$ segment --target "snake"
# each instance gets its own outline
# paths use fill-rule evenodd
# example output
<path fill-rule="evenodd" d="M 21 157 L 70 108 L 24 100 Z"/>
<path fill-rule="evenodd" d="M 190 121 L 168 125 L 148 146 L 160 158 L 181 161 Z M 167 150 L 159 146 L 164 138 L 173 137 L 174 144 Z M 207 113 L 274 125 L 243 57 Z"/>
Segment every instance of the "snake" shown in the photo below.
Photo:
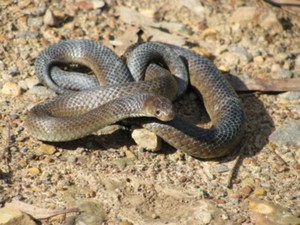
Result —
<path fill-rule="evenodd" d="M 153 132 L 173 147 L 199 159 L 208 159 L 222 157 L 232 152 L 241 141 L 245 126 L 245 116 L 241 101 L 233 88 L 210 60 L 187 48 L 159 42 L 146 42 L 129 47 L 123 59 L 119 57 L 110 49 L 95 41 L 87 40 L 66 40 L 49 46 L 40 53 L 35 62 L 36 73 L 42 83 L 48 86 L 61 95 L 34 106 L 28 113 L 25 125 L 29 134 L 35 138 L 44 141 L 57 142 L 74 140 L 88 135 L 103 127 L 121 120 L 134 117 L 133 122 Z M 183 94 L 188 86 L 191 86 L 202 99 L 212 125 L 208 128 L 202 128 L 185 120 L 175 113 L 171 102 Z M 64 71 L 58 67 L 67 63 L 72 63 L 84 65 L 93 71 L 95 77 L 83 73 Z M 145 74 L 150 74 L 149 78 L 145 79 Z"/>

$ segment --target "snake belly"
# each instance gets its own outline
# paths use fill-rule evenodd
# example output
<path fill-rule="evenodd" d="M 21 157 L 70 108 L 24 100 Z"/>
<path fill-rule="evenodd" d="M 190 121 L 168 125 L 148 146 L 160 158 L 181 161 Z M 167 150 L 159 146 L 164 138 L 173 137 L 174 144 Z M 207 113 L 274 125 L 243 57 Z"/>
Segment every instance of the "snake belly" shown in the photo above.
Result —
<path fill-rule="evenodd" d="M 188 122 L 176 115 L 174 119 L 170 121 L 160 121 L 156 119 L 146 119 L 136 120 L 136 122 L 155 133 L 168 143 L 176 148 L 181 150 L 194 157 L 209 159 L 223 156 L 231 152 L 241 140 L 244 128 L 245 118 L 240 99 L 230 85 L 224 78 L 213 64 L 207 59 L 188 49 L 172 45 L 153 42 L 149 42 L 138 45 L 130 54 L 129 59 L 131 63 L 129 70 L 146 71 L 143 68 L 153 62 L 153 56 L 150 62 L 143 61 L 150 57 L 145 57 L 150 52 L 146 50 L 155 46 L 155 54 L 163 56 L 167 48 L 171 49 L 177 57 L 182 59 L 188 71 L 191 86 L 201 95 L 206 109 L 210 117 L 212 126 L 206 129 L 197 127 L 197 126 Z M 161 93 L 170 95 L 170 92 L 176 89 L 172 85 L 168 85 Z M 88 95 L 89 91 L 81 93 L 82 97 L 81 100 L 90 98 L 95 99 L 99 97 L 95 97 Z M 81 42 L 80 47 L 84 49 L 79 51 L 90 52 L 85 50 L 85 48 L 90 48 L 90 43 Z M 144 90 L 139 87 L 139 81 L 132 89 L 137 93 Z M 152 89 L 158 92 L 161 87 L 150 87 L 145 84 L 141 82 L 148 90 Z M 174 68 L 166 63 L 172 74 L 178 74 L 171 69 Z M 50 68 L 48 63 L 45 69 L 39 70 L 49 72 Z M 92 53 L 88 53 L 90 58 L 97 58 L 98 61 L 98 55 L 94 56 Z M 42 80 L 47 84 L 49 80 L 54 83 L 52 79 L 44 78 Z M 173 93 L 171 98 L 166 96 L 172 100 L 178 95 Z M 40 63 L 36 68 L 45 68 Z M 136 78 L 121 78 L 130 81 Z M 56 90 L 59 90 L 59 84 L 55 84 Z M 179 87 L 183 79 L 180 78 Z M 165 57 L 159 57 L 160 60 Z M 63 111 L 64 106 L 61 105 Z M 28 120 L 32 120 L 33 116 Z M 44 60 L 37 60 L 38 62 Z M 51 60 L 54 62 L 58 60 Z"/>

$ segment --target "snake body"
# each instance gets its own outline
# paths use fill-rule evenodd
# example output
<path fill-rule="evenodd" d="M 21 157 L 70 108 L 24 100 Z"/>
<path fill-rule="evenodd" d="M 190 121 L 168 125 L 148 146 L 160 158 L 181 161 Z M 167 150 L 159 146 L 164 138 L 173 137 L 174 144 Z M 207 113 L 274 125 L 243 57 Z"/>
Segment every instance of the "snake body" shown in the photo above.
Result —
<path fill-rule="evenodd" d="M 135 121 L 155 133 L 172 146 L 198 158 L 214 158 L 226 155 L 238 144 L 242 136 L 245 119 L 240 100 L 231 86 L 222 76 L 214 65 L 207 59 L 187 49 L 172 45 L 150 42 L 139 45 L 129 52 L 127 60 L 128 67 L 110 50 L 95 42 L 83 40 L 65 41 L 49 47 L 40 54 L 36 61 L 36 71 L 42 82 L 46 84 L 59 93 L 65 92 L 66 83 L 72 83 L 62 71 L 52 69 L 54 65 L 63 61 L 79 63 L 90 67 L 96 75 L 98 81 L 83 74 L 75 74 L 87 83 L 92 83 L 92 90 L 85 90 L 62 95 L 35 107 L 30 111 L 25 124 L 30 134 L 39 139 L 49 141 L 62 141 L 76 139 L 89 134 L 101 127 L 133 115 L 131 112 L 136 112 L 135 105 L 137 105 L 138 111 L 134 116 L 151 116 L 159 119 L 142 119 Z M 207 129 L 201 128 L 189 123 L 173 113 L 171 109 L 167 109 L 168 102 L 165 98 L 172 100 L 183 93 L 187 85 L 185 70 L 187 70 L 191 85 L 202 97 L 206 109 L 211 119 L 212 127 Z M 146 70 L 155 73 L 164 74 L 149 80 L 141 81 Z M 177 86 L 175 79 L 163 68 L 149 63 L 159 61 L 177 77 Z M 99 125 L 92 125 L 93 129 L 86 129 L 98 119 L 105 120 Z M 145 109 L 145 100 L 153 111 Z M 77 90 L 86 89 L 89 85 L 75 88 Z M 159 110 L 160 114 L 156 116 L 154 108 Z M 114 119 L 109 112 L 116 111 Z M 130 108 L 127 113 L 123 112 L 123 108 Z M 77 130 L 81 130 L 79 135 L 73 135 Z M 92 113 L 98 109 L 98 113 Z M 74 122 L 66 122 L 70 119 Z M 56 116 L 62 117 L 57 120 Z M 155 97 L 156 101 L 152 101 Z"/>

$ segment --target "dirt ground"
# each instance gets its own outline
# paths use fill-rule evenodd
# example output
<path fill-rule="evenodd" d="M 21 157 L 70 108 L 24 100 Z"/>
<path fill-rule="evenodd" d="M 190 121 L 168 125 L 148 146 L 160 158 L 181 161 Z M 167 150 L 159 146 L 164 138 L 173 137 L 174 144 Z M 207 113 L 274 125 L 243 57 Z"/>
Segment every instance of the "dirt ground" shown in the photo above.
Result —
<path fill-rule="evenodd" d="M 40 84 L 35 75 L 34 62 L 39 52 L 47 46 L 64 39 L 89 39 L 101 42 L 120 54 L 132 43 L 136 42 L 139 34 L 146 41 L 162 41 L 190 48 L 211 59 L 221 71 L 245 79 L 289 79 L 300 78 L 300 19 L 297 7 L 276 7 L 259 0 L 233 0 L 209 1 L 193 0 L 158 1 L 108 0 L 64 0 L 60 1 L 16 0 L 1 0 L 0 5 L 0 144 L 2 148 L 0 162 L 0 207 L 12 201 L 21 201 L 36 207 L 45 215 L 52 210 L 79 208 L 81 213 L 70 213 L 44 219 L 34 209 L 33 216 L 38 224 L 200 224 L 300 224 L 300 140 L 300 124 L 300 96 L 295 92 L 280 93 L 274 92 L 239 92 L 247 118 L 244 148 L 240 152 L 242 144 L 233 154 L 221 159 L 205 161 L 193 158 L 165 144 L 160 152 L 149 152 L 136 145 L 128 131 L 119 130 L 111 134 L 90 136 L 77 141 L 54 144 L 41 142 L 30 137 L 23 126 L 27 111 L 38 103 L 54 96 L 54 92 Z M 190 92 L 179 102 L 179 108 L 186 108 L 181 104 L 198 105 Z M 271 136 L 276 131 L 288 132 L 283 135 Z M 193 112 L 190 117 L 199 117 L 201 113 Z M 297 128 L 286 131 L 286 125 Z M 297 137 L 288 142 L 291 136 Z"/>

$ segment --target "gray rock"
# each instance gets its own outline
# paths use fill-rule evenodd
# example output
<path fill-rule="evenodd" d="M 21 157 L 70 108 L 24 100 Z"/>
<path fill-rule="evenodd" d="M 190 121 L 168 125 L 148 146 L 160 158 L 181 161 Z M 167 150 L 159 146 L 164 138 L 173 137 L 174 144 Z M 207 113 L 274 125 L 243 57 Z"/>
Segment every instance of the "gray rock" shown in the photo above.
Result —
<path fill-rule="evenodd" d="M 78 224 L 94 225 L 98 224 L 102 224 L 107 220 L 107 216 L 102 204 L 100 202 L 91 200 L 82 200 L 84 201 L 79 201 L 76 203 L 81 212 L 79 216 L 78 214 L 77 220 Z"/>
<path fill-rule="evenodd" d="M 251 61 L 253 57 L 248 51 L 245 47 L 233 44 L 228 47 L 229 50 L 237 55 L 239 60 L 242 65 L 246 64 L 250 61 Z"/>
<path fill-rule="evenodd" d="M 289 100 L 295 100 L 300 99 L 300 91 L 290 91 L 286 92 L 282 94 L 279 95 L 280 98 L 283 98 Z"/>
<path fill-rule="evenodd" d="M 40 32 L 36 31 L 20 31 L 16 33 L 16 37 L 21 38 L 33 38 L 33 39 L 37 38 L 40 34 Z"/>
<path fill-rule="evenodd" d="M 25 83 L 27 88 L 30 89 L 34 87 L 35 86 L 40 83 L 38 78 L 35 76 L 34 77 L 30 77 L 25 79 Z"/>
<path fill-rule="evenodd" d="M 219 173 L 224 173 L 229 171 L 229 168 L 225 165 L 216 165 L 218 166 L 214 166 L 213 169 L 215 171 Z"/>
<path fill-rule="evenodd" d="M 293 75 L 293 73 L 289 70 L 282 68 L 277 72 L 276 76 L 279 78 L 291 78 Z"/>
<path fill-rule="evenodd" d="M 296 111 L 300 113 L 300 105 L 297 105 L 296 107 Z"/>
<path fill-rule="evenodd" d="M 26 92 L 29 94 L 44 95 L 49 96 L 53 96 L 55 95 L 54 91 L 43 86 L 34 86 Z"/>
<path fill-rule="evenodd" d="M 13 77 L 19 75 L 20 73 L 19 68 L 18 70 L 17 66 L 12 66 L 14 67 L 10 68 L 9 73 L 9 75 Z"/>
<path fill-rule="evenodd" d="M 41 27 L 43 24 L 43 20 L 39 17 L 29 17 L 28 20 L 28 26 L 33 27 L 31 26 L 36 27 Z"/>
<path fill-rule="evenodd" d="M 291 121 L 290 121 L 285 125 L 277 129 L 270 135 L 269 140 L 273 143 L 280 145 L 300 145 L 300 121 L 298 120 L 293 120 Z"/>

